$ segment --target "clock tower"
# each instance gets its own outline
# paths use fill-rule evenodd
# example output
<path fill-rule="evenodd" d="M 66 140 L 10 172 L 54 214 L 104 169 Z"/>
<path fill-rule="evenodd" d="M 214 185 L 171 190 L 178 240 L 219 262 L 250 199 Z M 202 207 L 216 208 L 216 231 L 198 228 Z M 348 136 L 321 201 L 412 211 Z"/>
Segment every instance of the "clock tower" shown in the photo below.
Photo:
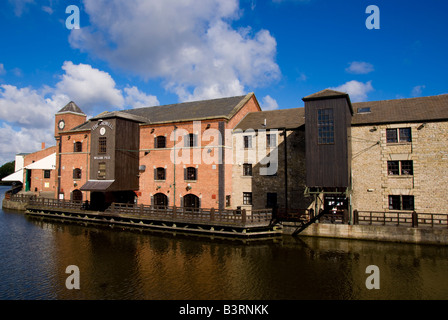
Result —
<path fill-rule="evenodd" d="M 86 122 L 86 114 L 72 101 L 71 101 L 59 111 L 55 116 L 55 136 L 57 136 L 61 133 L 68 131 Z"/>

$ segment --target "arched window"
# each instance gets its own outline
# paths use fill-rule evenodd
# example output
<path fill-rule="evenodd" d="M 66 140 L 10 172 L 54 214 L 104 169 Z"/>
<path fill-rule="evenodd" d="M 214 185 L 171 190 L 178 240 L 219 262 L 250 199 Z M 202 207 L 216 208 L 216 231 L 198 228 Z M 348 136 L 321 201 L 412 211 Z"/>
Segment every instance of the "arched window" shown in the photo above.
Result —
<path fill-rule="evenodd" d="M 80 180 L 82 176 L 82 172 L 81 169 L 77 168 L 73 170 L 73 179 L 79 180 L 79 178 Z"/>
<path fill-rule="evenodd" d="M 158 193 L 153 196 L 153 205 L 156 206 L 168 206 L 168 198 L 165 194 L 161 193 Z"/>
<path fill-rule="evenodd" d="M 80 141 L 74 143 L 74 152 L 82 152 L 82 142 L 78 142 Z"/>
<path fill-rule="evenodd" d="M 197 136 L 196 134 L 190 133 L 191 134 L 187 134 L 184 138 L 184 146 L 187 147 L 194 147 L 198 145 Z"/>
<path fill-rule="evenodd" d="M 72 192 L 72 200 L 75 201 L 81 201 L 83 200 L 83 196 L 81 191 L 77 189 Z"/>
<path fill-rule="evenodd" d="M 183 197 L 183 207 L 188 208 L 200 208 L 200 198 L 193 194 L 188 194 Z"/>
<path fill-rule="evenodd" d="M 154 180 L 166 180 L 166 169 L 162 167 L 159 167 L 154 169 Z"/>
<path fill-rule="evenodd" d="M 197 180 L 197 168 L 193 167 L 188 167 L 184 169 L 184 180 L 190 180 L 194 181 Z"/>
<path fill-rule="evenodd" d="M 166 148 L 166 137 L 164 136 L 157 136 L 156 138 L 155 136 L 154 144 L 154 148 Z"/>

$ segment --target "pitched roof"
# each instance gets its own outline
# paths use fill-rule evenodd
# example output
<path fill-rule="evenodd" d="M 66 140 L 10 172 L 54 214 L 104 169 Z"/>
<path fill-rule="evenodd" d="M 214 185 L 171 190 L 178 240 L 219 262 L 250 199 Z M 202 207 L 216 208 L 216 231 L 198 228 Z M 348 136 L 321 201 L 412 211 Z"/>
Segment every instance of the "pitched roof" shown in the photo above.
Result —
<path fill-rule="evenodd" d="M 303 101 L 332 97 L 348 97 L 348 94 L 343 92 L 333 90 L 329 89 L 325 89 L 323 90 L 318 92 L 307 96 L 303 98 Z"/>
<path fill-rule="evenodd" d="M 83 131 L 90 130 L 93 124 L 90 120 L 95 120 L 116 117 L 124 118 L 146 124 L 151 124 L 177 122 L 213 119 L 230 119 L 254 96 L 254 92 L 246 95 L 207 100 L 188 102 L 159 106 L 148 107 L 110 112 L 106 111 L 92 118 L 88 121 L 74 128 L 69 131 Z"/>
<path fill-rule="evenodd" d="M 441 120 L 448 120 L 448 94 L 441 95 L 415 98 L 389 100 L 366 102 L 353 103 L 354 113 L 352 120 L 352 125 L 358 125 L 382 123 L 415 122 L 419 122 Z M 358 109 L 363 109 L 368 112 L 359 113 Z"/>
<path fill-rule="evenodd" d="M 121 111 L 127 113 L 147 119 L 147 122 L 152 124 L 157 123 L 161 123 L 187 121 L 211 119 L 215 119 L 219 118 L 230 119 L 254 94 L 252 93 L 246 94 L 248 95 L 216 99 L 188 102 L 159 106 L 141 108 Z"/>
<path fill-rule="evenodd" d="M 80 114 L 84 115 L 84 112 L 72 101 L 70 102 L 60 110 L 59 109 L 58 114 L 61 113 L 67 113 L 67 112 Z"/>
<path fill-rule="evenodd" d="M 297 128 L 305 124 L 305 108 L 293 108 L 291 109 L 282 109 L 269 111 L 255 112 L 248 113 L 240 122 L 236 127 L 235 130 L 240 129 L 244 131 L 250 129 L 258 130 L 261 129 L 293 129 Z"/>

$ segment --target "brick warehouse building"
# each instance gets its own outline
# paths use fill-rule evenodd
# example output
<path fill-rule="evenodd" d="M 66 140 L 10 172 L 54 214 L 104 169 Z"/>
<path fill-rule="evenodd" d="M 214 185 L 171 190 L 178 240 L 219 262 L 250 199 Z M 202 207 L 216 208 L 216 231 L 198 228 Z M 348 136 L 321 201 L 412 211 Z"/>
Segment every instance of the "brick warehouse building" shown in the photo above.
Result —
<path fill-rule="evenodd" d="M 448 203 L 446 188 L 448 180 L 448 95 L 406 99 L 353 103 L 347 94 L 330 90 L 324 90 L 304 98 L 305 107 L 262 112 L 253 93 L 243 96 L 104 113 L 88 120 L 79 107 L 72 101 L 55 115 L 56 163 L 54 182 L 55 196 L 66 199 L 91 200 L 100 207 L 113 201 L 147 204 L 199 207 L 260 209 L 268 207 L 284 207 L 292 209 L 315 207 L 331 210 L 336 204 L 350 209 L 381 211 L 410 210 L 425 213 L 447 213 Z"/>
<path fill-rule="evenodd" d="M 87 121 L 86 116 L 76 104 L 71 102 L 55 115 L 55 129 L 57 144 L 58 195 L 59 199 L 90 200 L 95 207 L 114 202 L 126 202 L 157 205 L 222 208 L 231 206 L 232 180 L 232 160 L 226 160 L 232 158 L 231 131 L 247 113 L 261 111 L 255 95 L 253 93 L 243 96 L 113 112 L 105 112 Z M 218 132 L 222 141 L 216 138 Z"/>

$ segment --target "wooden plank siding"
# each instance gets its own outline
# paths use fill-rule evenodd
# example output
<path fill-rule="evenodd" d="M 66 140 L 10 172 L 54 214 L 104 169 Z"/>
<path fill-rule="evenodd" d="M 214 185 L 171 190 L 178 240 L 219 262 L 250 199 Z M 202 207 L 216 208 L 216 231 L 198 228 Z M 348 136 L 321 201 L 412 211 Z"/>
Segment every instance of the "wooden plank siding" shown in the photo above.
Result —
<path fill-rule="evenodd" d="M 351 114 L 348 102 L 345 97 L 331 97 L 314 100 L 305 101 L 306 133 L 306 185 L 309 187 L 338 187 L 345 188 L 350 186 L 351 158 L 351 145 L 350 140 Z M 333 109 L 334 125 L 334 143 L 328 144 L 318 144 L 318 109 Z"/>

